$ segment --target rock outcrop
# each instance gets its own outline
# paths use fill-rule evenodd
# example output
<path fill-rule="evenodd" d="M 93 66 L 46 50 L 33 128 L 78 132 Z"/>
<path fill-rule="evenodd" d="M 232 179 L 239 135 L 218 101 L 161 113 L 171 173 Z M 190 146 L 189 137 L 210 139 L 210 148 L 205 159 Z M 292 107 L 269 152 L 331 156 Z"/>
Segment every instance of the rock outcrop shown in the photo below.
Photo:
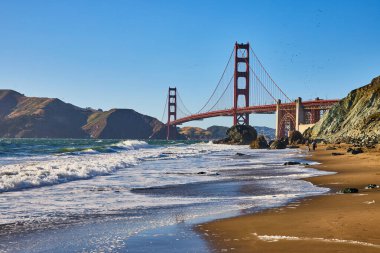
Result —
<path fill-rule="evenodd" d="M 250 148 L 253 149 L 265 149 L 269 148 L 269 146 L 264 136 L 263 135 L 259 135 L 256 140 L 252 141 L 250 144 Z"/>
<path fill-rule="evenodd" d="M 273 149 L 284 149 L 288 147 L 289 143 L 289 139 L 288 137 L 284 137 L 284 138 L 273 140 L 275 141 L 270 142 L 270 147 L 268 148 Z M 291 145 L 290 148 L 293 148 Z"/>
<path fill-rule="evenodd" d="M 270 146 L 270 149 L 284 149 L 288 146 L 287 145 L 286 141 L 282 140 L 283 139 L 280 139 L 273 141 Z"/>
<path fill-rule="evenodd" d="M 288 140 L 289 138 L 289 144 L 291 145 L 295 145 L 304 143 L 304 138 L 302 134 L 298 131 L 291 131 L 289 134 Z"/>
<path fill-rule="evenodd" d="M 247 145 L 249 144 L 257 138 L 257 133 L 254 127 L 247 125 L 235 125 L 228 129 L 226 138 L 220 140 L 214 141 L 214 143 L 219 144 L 226 144 L 243 145 Z"/>
<path fill-rule="evenodd" d="M 339 142 L 356 143 L 362 145 L 372 145 L 380 142 L 380 76 L 373 79 L 371 83 L 367 85 L 352 91 L 343 99 L 325 114 L 319 122 L 311 129 L 306 133 L 310 138 L 317 139 L 317 138 L 324 139 L 330 142 Z"/>

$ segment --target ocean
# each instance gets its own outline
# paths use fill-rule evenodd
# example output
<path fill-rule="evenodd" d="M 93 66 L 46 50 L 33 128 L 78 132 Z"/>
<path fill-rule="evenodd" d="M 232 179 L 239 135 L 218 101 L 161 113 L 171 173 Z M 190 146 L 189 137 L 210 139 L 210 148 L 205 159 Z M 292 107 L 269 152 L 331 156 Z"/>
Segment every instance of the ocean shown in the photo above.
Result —
<path fill-rule="evenodd" d="M 284 167 L 283 162 L 290 161 L 305 162 L 306 153 L 298 149 L 274 150 L 252 150 L 245 146 L 215 145 L 210 142 L 131 140 L 18 139 L 0 139 L 0 252 L 151 252 L 157 250 L 163 252 L 211 252 L 206 241 L 193 230 L 194 225 L 210 220 L 257 212 L 266 208 L 278 207 L 305 197 L 326 194 L 329 190 L 300 179 L 329 173 L 298 165 Z"/>

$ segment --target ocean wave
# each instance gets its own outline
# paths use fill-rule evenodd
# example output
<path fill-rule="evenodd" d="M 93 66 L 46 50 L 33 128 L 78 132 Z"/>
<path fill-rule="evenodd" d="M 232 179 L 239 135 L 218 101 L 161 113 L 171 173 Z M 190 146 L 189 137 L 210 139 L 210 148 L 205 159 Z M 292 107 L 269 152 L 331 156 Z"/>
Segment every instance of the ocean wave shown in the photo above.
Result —
<path fill-rule="evenodd" d="M 16 164 L 3 165 L 0 170 L 0 192 L 19 190 L 28 188 L 44 186 L 58 184 L 81 179 L 88 179 L 97 176 L 110 174 L 119 169 L 134 165 L 137 163 L 137 159 L 132 156 L 113 156 L 102 154 L 92 157 L 90 159 L 86 156 L 67 156 L 60 158 L 49 160 Z M 93 153 L 93 151 L 88 150 L 89 153 Z"/>
<path fill-rule="evenodd" d="M 194 173 L 194 167 L 202 161 L 207 164 L 205 168 L 198 168 L 196 172 L 205 171 L 212 175 L 221 170 L 229 170 L 231 164 L 240 163 L 240 169 L 252 169 L 255 165 L 244 166 L 243 162 L 231 159 L 231 153 L 243 148 L 229 145 L 217 145 L 209 143 L 203 143 L 187 145 L 171 145 L 167 146 L 151 145 L 144 141 L 130 140 L 126 140 L 97 146 L 74 148 L 66 148 L 59 154 L 47 155 L 19 162 L 12 160 L 0 167 L 0 192 L 14 191 L 64 183 L 75 180 L 86 179 L 115 173 L 119 170 L 136 165 L 142 162 L 153 161 L 159 162 L 141 171 L 128 170 L 129 180 L 124 184 L 133 187 L 140 187 L 170 184 L 177 184 L 210 180 L 211 178 L 196 174 L 190 177 L 185 177 L 180 173 Z M 252 162 L 262 165 L 268 159 L 272 162 L 273 156 L 263 157 L 252 159 Z M 173 160 L 191 158 L 190 160 L 184 160 L 184 166 L 178 167 Z M 160 160 L 168 160 L 164 167 Z M 264 154 L 269 151 L 253 151 Z M 208 160 L 203 160 L 206 154 Z M 168 172 L 175 174 L 166 174 Z"/>
<path fill-rule="evenodd" d="M 97 176 L 109 175 L 116 172 L 117 170 L 133 166 L 143 161 L 166 159 L 176 159 L 179 157 L 187 157 L 196 155 L 202 152 L 202 147 L 169 147 L 162 147 L 151 145 L 143 141 L 131 140 L 127 140 L 105 146 L 99 146 L 88 148 L 70 148 L 60 149 L 61 154 L 48 157 L 44 156 L 39 160 L 26 161 L 21 163 L 6 164 L 0 167 L 0 192 L 13 191 L 58 184 L 83 179 L 88 179 Z M 131 173 L 137 177 L 142 172 Z M 109 151 L 109 149 L 115 149 L 116 146 L 118 151 Z M 149 181 L 146 177 L 142 181 Z M 166 151 L 171 155 L 165 155 Z"/>
<path fill-rule="evenodd" d="M 144 148 L 149 148 L 151 145 L 144 141 L 132 140 L 125 140 L 123 141 L 122 141 L 113 145 L 111 145 L 111 147 L 115 147 L 130 150 L 134 150 Z"/>
<path fill-rule="evenodd" d="M 93 154 L 106 153 L 111 153 L 120 152 L 128 150 L 137 150 L 143 148 L 148 148 L 152 145 L 150 145 L 144 141 L 132 140 L 125 140 L 117 143 L 109 144 L 99 145 L 99 143 L 103 143 L 97 141 L 98 144 L 94 146 L 74 147 L 66 147 L 58 149 L 55 153 L 60 155 L 61 154 L 68 155 L 66 154 L 75 155 Z"/>
<path fill-rule="evenodd" d="M 95 146 L 90 148 L 88 147 L 76 147 L 62 148 L 57 151 L 56 154 L 70 154 L 75 155 L 86 154 L 90 154 L 103 153 L 108 151 L 108 149 L 106 147 L 102 146 Z"/>

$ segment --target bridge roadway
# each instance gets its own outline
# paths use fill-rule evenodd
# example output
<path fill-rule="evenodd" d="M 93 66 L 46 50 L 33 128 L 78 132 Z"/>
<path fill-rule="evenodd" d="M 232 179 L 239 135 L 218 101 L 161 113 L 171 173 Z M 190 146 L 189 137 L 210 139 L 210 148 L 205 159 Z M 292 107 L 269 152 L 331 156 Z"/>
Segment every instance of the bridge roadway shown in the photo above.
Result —
<path fill-rule="evenodd" d="M 254 113 L 259 114 L 272 114 L 276 113 L 277 108 L 277 104 L 272 104 L 268 105 L 264 105 L 244 107 L 238 107 L 235 112 L 235 108 L 229 109 L 219 110 L 202 113 L 195 114 L 191 115 L 175 120 L 169 122 L 169 125 L 179 125 L 191 121 L 221 116 L 232 116 L 236 113 L 237 114 L 250 113 L 250 114 Z M 306 110 L 326 110 L 331 108 L 335 103 L 340 101 L 337 99 L 328 100 L 316 99 L 317 100 L 302 101 L 303 108 Z M 280 110 L 296 110 L 296 102 L 289 103 L 283 103 L 279 104 Z"/>

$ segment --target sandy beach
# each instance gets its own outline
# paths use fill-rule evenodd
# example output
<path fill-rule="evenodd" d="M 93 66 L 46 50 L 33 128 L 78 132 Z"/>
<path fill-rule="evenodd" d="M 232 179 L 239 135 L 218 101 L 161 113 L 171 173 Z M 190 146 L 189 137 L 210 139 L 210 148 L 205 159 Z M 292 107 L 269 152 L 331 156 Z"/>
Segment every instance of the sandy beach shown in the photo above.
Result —
<path fill-rule="evenodd" d="M 260 213 L 219 220 L 197 226 L 196 229 L 207 241 L 211 249 L 216 252 L 343 252 L 380 252 L 380 189 L 364 189 L 369 184 L 380 184 L 380 152 L 378 148 L 369 150 L 362 154 L 354 155 L 346 153 L 347 145 L 335 145 L 338 150 L 326 150 L 326 146 L 320 146 L 317 151 L 311 153 L 310 159 L 322 163 L 313 167 L 320 170 L 337 172 L 337 174 L 306 179 L 319 186 L 331 188 L 330 194 L 306 199 L 292 203 L 282 208 L 271 209 Z M 359 194 L 337 194 L 339 190 L 347 187 L 354 187 L 359 189 Z M 332 156 L 333 152 L 345 153 L 344 155 Z"/>

